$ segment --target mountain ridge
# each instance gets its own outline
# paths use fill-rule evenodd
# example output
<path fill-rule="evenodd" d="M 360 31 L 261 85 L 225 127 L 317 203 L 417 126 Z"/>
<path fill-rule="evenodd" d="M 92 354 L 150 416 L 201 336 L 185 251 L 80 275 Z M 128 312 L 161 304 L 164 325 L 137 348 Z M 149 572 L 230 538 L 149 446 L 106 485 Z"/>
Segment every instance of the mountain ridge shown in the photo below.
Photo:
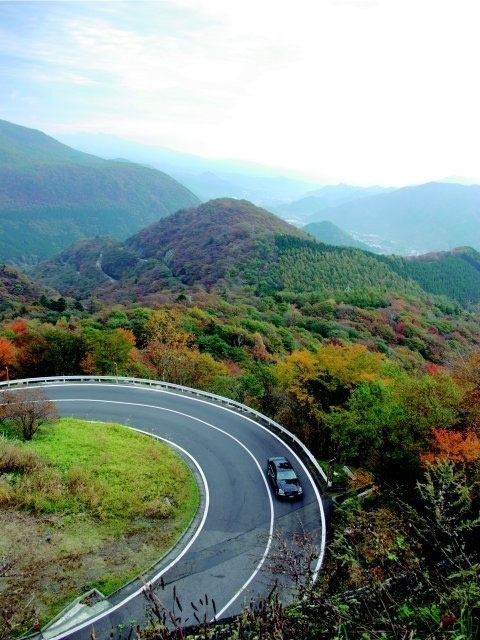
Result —
<path fill-rule="evenodd" d="M 344 292 L 360 289 L 390 290 L 427 298 L 432 295 L 445 296 L 467 307 L 480 303 L 480 254 L 473 249 L 462 249 L 416 258 L 380 255 L 358 248 L 325 244 L 267 211 L 244 200 L 223 198 L 210 201 L 194 208 L 183 209 L 150 225 L 121 243 L 105 238 L 80 241 L 55 258 L 36 267 L 35 274 L 42 282 L 59 290 L 65 295 L 88 297 L 94 293 L 111 301 L 133 299 L 152 301 L 162 295 L 175 296 L 193 288 L 208 290 L 212 288 L 247 289 L 262 295 L 285 290 L 301 293 L 320 291 Z"/>
<path fill-rule="evenodd" d="M 388 193 L 383 193 L 363 198 L 322 210 L 311 217 L 309 221 L 328 220 L 350 233 L 354 232 L 361 240 L 373 244 L 377 242 L 379 251 L 386 253 L 423 253 L 449 250 L 457 246 L 470 245 L 480 250 L 480 185 L 464 185 L 436 182 L 431 182 L 421 185 L 403 187 Z"/>
<path fill-rule="evenodd" d="M 145 228 L 118 246 L 105 238 L 78 243 L 52 261 L 43 263 L 35 270 L 37 277 L 65 293 L 79 295 L 96 290 L 96 295 L 114 299 L 151 296 L 168 291 L 181 291 L 186 288 L 201 287 L 208 290 L 213 287 L 246 288 L 252 291 L 278 291 L 284 289 L 302 291 L 325 290 L 345 290 L 357 287 L 395 287 L 399 291 L 421 294 L 421 289 L 414 281 L 396 272 L 384 261 L 377 261 L 375 254 L 348 247 L 336 247 L 317 242 L 312 236 L 247 201 L 224 198 L 210 201 L 195 208 L 181 210 Z M 107 276 L 117 278 L 118 282 L 107 284 L 95 264 L 102 251 L 107 259 L 103 269 Z M 63 264 L 64 282 L 55 275 L 55 266 Z M 76 272 L 88 279 L 80 292 Z"/>
<path fill-rule="evenodd" d="M 86 236 L 111 235 L 124 239 L 147 224 L 179 209 L 200 203 L 198 198 L 168 175 L 156 170 L 132 163 L 109 161 L 74 150 L 38 131 L 0 120 L 0 260 L 21 264 L 32 264 L 67 247 L 74 241 Z"/>

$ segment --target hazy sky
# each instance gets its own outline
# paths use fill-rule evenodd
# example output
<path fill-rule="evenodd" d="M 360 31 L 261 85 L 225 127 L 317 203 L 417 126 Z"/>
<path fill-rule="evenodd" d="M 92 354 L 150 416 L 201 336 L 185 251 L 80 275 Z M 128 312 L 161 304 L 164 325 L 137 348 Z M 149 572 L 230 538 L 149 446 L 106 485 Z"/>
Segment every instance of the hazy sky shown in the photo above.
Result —
<path fill-rule="evenodd" d="M 68 132 L 100 132 L 207 156 L 244 159 L 285 168 L 320 178 L 368 184 L 407 184 L 453 175 L 468 176 L 480 182 L 480 36 L 480 0 L 161 0 L 157 2 L 83 2 L 0 2 L 0 118 L 41 129 L 52 135 Z"/>

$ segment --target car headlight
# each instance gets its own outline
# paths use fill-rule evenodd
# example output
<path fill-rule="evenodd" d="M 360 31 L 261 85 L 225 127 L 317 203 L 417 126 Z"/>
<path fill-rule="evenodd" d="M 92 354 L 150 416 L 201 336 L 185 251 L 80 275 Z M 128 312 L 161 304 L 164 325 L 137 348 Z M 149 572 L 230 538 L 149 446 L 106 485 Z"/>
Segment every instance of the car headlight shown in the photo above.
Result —
<path fill-rule="evenodd" d="M 303 493 L 303 491 L 302 487 L 298 487 L 298 493 Z"/>
<path fill-rule="evenodd" d="M 281 495 L 285 495 L 285 491 L 283 489 L 279 488 L 278 490 L 278 494 Z"/>

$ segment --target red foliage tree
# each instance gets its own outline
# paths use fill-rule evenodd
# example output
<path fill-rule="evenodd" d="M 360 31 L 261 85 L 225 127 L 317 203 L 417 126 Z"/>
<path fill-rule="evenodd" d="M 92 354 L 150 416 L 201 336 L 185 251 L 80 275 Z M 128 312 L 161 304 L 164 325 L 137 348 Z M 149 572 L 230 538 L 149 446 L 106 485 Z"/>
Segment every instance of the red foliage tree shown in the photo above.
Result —
<path fill-rule="evenodd" d="M 18 336 L 21 336 L 28 332 L 28 325 L 25 319 L 19 319 L 14 321 L 7 327 L 7 328 Z"/>

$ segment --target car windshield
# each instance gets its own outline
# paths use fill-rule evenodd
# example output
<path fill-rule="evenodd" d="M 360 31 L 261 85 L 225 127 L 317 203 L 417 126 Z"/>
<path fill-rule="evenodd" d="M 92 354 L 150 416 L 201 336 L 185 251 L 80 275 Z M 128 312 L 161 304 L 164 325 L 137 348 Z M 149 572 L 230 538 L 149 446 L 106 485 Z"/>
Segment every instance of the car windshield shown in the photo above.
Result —
<path fill-rule="evenodd" d="M 292 469 L 280 469 L 278 470 L 278 474 L 277 476 L 279 480 L 297 480 L 296 472 Z"/>

